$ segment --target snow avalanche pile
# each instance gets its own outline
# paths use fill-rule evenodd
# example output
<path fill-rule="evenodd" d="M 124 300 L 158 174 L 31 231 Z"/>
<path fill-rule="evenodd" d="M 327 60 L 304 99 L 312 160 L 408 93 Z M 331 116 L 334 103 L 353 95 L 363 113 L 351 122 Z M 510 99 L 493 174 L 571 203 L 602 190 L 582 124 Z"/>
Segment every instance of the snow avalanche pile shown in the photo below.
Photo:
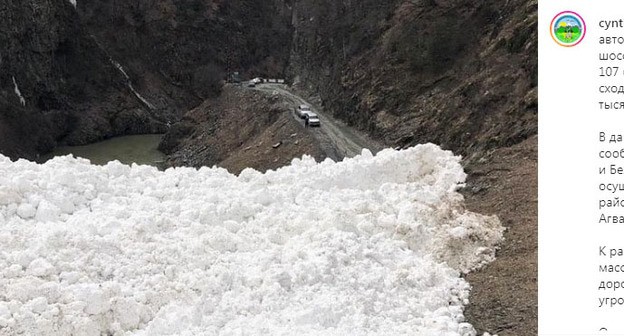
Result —
<path fill-rule="evenodd" d="M 114 161 L 105 166 L 90 165 L 87 160 L 61 156 L 41 165 L 22 160 L 14 162 L 0 155 L 0 335 L 448 335 L 476 335 L 472 326 L 464 321 L 463 308 L 467 301 L 470 285 L 459 275 L 493 260 L 495 247 L 503 237 L 499 220 L 465 211 L 462 196 L 455 191 L 466 178 L 458 158 L 434 145 L 423 145 L 403 151 L 385 150 L 374 157 L 365 149 L 360 156 L 337 163 L 327 160 L 319 164 L 309 157 L 294 160 L 290 166 L 263 174 L 248 168 L 237 177 L 222 169 L 175 168 L 161 172 L 150 166 L 126 166 Z"/>

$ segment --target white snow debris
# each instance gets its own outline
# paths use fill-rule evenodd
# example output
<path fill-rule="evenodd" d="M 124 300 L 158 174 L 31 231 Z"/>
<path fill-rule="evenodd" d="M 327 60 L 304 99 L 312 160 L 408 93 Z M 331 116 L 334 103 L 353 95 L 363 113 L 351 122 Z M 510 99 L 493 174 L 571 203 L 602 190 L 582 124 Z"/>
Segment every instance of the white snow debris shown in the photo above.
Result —
<path fill-rule="evenodd" d="M 14 91 L 17 96 L 19 99 L 22 106 L 25 106 L 26 104 L 25 98 L 22 96 L 21 91 L 20 91 L 14 76 L 12 78 L 14 86 Z"/>
<path fill-rule="evenodd" d="M 75 8 L 77 5 L 77 1 L 75 0 L 69 0 L 69 1 Z"/>
<path fill-rule="evenodd" d="M 317 164 L 311 157 L 293 160 L 290 166 L 263 174 L 248 168 L 237 177 L 222 169 L 171 168 L 163 172 L 148 166 L 125 166 L 116 161 L 100 167 L 70 156 L 58 157 L 42 165 L 22 160 L 13 162 L 0 154 L 0 327 L 5 334 L 56 335 L 387 335 L 476 336 L 476 331 L 462 316 L 471 287 L 460 275 L 493 260 L 496 245 L 502 240 L 502 228 L 498 219 L 465 211 L 462 195 L 456 191 L 466 178 L 457 156 L 430 144 L 399 151 L 387 149 L 374 156 L 370 152 L 338 163 L 328 160 Z"/>

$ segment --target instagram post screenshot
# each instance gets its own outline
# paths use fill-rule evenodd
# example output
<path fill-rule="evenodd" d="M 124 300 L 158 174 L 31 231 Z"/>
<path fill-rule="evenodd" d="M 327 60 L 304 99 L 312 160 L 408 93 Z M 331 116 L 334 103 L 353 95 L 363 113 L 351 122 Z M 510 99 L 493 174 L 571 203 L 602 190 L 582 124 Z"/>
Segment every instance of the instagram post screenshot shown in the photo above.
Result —
<path fill-rule="evenodd" d="M 624 75 L 621 68 L 624 60 L 624 4 L 614 1 L 583 2 L 579 1 L 542 1 L 539 5 L 539 95 L 540 105 L 539 128 L 539 310 L 539 335 L 624 335 L 624 325 L 621 318 L 624 306 L 622 264 L 624 253 L 622 240 L 624 213 L 620 199 L 624 186 L 622 176 L 624 172 L 622 127 L 624 121 L 620 96 L 624 93 Z"/>
<path fill-rule="evenodd" d="M 0 0 L 0 336 L 545 336 L 624 335 L 624 2 L 611 0 L 189 0 Z"/>

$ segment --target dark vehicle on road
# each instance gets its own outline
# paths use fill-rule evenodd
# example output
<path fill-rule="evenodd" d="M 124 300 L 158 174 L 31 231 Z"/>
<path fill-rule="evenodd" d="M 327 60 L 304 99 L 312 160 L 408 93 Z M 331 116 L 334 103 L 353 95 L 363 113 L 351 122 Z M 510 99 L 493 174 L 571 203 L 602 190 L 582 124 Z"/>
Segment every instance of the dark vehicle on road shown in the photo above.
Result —
<path fill-rule="evenodd" d="M 241 84 L 242 81 L 240 76 L 239 72 L 233 72 L 228 75 L 228 80 L 226 80 L 230 83 L 237 84 Z"/>

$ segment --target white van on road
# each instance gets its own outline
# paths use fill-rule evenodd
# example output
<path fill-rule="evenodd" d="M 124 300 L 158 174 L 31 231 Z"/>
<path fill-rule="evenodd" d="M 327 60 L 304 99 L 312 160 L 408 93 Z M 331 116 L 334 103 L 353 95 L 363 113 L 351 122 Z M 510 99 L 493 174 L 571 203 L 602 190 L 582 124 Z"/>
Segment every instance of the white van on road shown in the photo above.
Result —
<path fill-rule="evenodd" d="M 308 112 L 305 117 L 307 123 L 309 127 L 320 127 L 320 121 L 319 117 L 316 113 L 310 112 Z"/>

